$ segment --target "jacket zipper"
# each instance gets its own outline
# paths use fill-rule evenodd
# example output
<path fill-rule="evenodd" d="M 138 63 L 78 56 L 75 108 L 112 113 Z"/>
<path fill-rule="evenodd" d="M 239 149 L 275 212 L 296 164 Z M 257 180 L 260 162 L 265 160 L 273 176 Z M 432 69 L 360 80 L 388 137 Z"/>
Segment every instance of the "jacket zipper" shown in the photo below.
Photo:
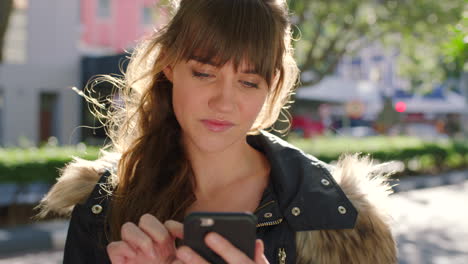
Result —
<path fill-rule="evenodd" d="M 279 248 L 278 253 L 278 263 L 281 264 L 286 264 L 286 252 L 284 248 Z"/>
<path fill-rule="evenodd" d="M 283 221 L 283 218 L 280 218 L 280 219 L 273 221 L 266 222 L 260 223 L 259 223 L 255 226 L 257 227 L 271 226 L 279 224 Z"/>

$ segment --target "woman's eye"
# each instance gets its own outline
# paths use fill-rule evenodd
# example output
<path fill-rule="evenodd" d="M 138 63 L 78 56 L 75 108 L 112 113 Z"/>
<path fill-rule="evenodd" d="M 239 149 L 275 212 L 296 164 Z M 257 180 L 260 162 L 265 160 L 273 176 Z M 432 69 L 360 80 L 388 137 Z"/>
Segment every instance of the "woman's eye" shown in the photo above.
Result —
<path fill-rule="evenodd" d="M 200 78 L 206 78 L 212 76 L 209 74 L 203 73 L 195 71 L 192 71 L 192 75 L 195 77 Z"/>
<path fill-rule="evenodd" d="M 258 88 L 258 84 L 250 82 L 245 81 L 241 81 L 242 84 L 247 87 L 252 88 Z"/>

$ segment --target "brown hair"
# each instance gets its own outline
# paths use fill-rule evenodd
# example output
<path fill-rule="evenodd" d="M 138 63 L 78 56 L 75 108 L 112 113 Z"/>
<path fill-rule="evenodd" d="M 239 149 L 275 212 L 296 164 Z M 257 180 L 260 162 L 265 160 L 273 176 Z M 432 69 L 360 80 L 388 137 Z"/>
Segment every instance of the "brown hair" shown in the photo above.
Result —
<path fill-rule="evenodd" d="M 269 92 L 266 101 L 257 119 L 249 132 L 252 134 L 272 126 L 279 116 L 282 109 L 288 101 L 297 79 L 298 70 L 292 55 L 290 25 L 285 0 L 182 0 L 173 2 L 174 15 L 167 25 L 156 32 L 152 38 L 141 43 L 133 52 L 126 72 L 121 79 L 105 75 L 104 79 L 111 82 L 119 88 L 119 95 L 124 105 L 115 104 L 107 115 L 108 134 L 111 139 L 111 149 L 122 154 L 118 166 L 117 175 L 112 176 L 111 183 L 115 188 L 108 218 L 112 241 L 120 239 L 120 226 L 127 221 L 137 222 L 140 216 L 145 213 L 151 213 L 161 221 L 171 219 L 182 220 L 186 209 L 195 199 L 193 191 L 193 176 L 181 140 L 181 129 L 175 117 L 172 106 L 172 84 L 166 78 L 163 72 L 164 68 L 195 56 L 214 61 L 220 66 L 232 60 L 236 69 L 244 58 L 269 84 Z"/>

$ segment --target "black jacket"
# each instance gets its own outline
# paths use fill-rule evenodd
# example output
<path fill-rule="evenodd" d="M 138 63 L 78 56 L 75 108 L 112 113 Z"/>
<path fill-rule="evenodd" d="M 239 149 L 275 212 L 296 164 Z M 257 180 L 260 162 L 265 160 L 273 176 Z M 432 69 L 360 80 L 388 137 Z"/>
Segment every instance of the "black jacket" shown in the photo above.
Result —
<path fill-rule="evenodd" d="M 336 229 L 352 229 L 356 223 L 357 211 L 330 173 L 331 167 L 311 156 L 306 154 L 284 141 L 266 132 L 261 134 L 247 137 L 248 144 L 264 153 L 270 162 L 271 170 L 270 183 L 264 192 L 260 205 L 254 213 L 258 217 L 257 232 L 257 237 L 263 240 L 265 245 L 265 254 L 270 263 L 296 263 L 296 232 L 301 231 Z M 106 247 L 108 241 L 105 237 L 104 224 L 109 200 L 98 183 L 84 204 L 77 204 L 73 210 L 67 237 L 64 256 L 64 263 L 109 263 Z M 101 177 L 99 182 L 103 183 L 110 172 L 106 171 Z"/>

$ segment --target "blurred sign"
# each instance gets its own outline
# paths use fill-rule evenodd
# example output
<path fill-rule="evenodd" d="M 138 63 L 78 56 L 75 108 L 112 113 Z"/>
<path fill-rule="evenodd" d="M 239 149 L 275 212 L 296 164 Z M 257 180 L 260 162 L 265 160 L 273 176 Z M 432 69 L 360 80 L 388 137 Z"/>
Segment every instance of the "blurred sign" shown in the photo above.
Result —
<path fill-rule="evenodd" d="M 362 117 L 362 114 L 363 116 L 365 110 L 365 106 L 363 102 L 356 100 L 354 100 L 349 102 L 345 105 L 345 109 L 348 116 L 355 119 Z"/>

